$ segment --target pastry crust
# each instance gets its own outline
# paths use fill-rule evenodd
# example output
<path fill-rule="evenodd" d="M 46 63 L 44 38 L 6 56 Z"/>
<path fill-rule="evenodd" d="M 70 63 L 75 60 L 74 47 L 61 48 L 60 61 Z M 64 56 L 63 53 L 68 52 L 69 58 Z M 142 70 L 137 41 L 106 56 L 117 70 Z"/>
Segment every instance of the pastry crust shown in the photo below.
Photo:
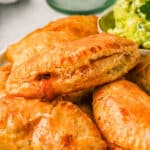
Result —
<path fill-rule="evenodd" d="M 0 100 L 3 96 L 4 98 L 7 94 L 5 89 L 6 83 L 6 82 L 11 71 L 12 65 L 10 64 L 5 65 L 7 66 L 0 66 Z"/>
<path fill-rule="evenodd" d="M 136 83 L 142 88 L 149 94 L 150 94 L 150 55 L 147 56 L 142 58 L 141 59 L 141 60 L 136 67 L 127 74 L 127 79 L 128 79 Z"/>
<path fill-rule="evenodd" d="M 94 94 L 93 100 L 94 98 L 93 104 L 94 116 L 98 126 L 106 140 L 111 144 L 115 145 L 123 149 L 136 150 L 148 150 L 150 146 L 150 97 L 144 92 L 136 85 L 128 81 L 124 80 L 120 80 L 109 84 L 97 90 Z"/>
<path fill-rule="evenodd" d="M 69 102 L 65 101 L 59 101 L 55 104 L 43 102 L 37 99 L 31 100 L 26 100 L 22 98 L 16 98 L 7 96 L 0 99 L 0 132 L 1 130 L 0 138 L 0 149 L 5 150 L 16 150 L 18 149 L 35 150 L 39 149 L 52 150 L 106 150 L 106 143 L 102 140 L 98 130 L 95 125 L 88 116 L 84 113 L 76 106 Z"/>
<path fill-rule="evenodd" d="M 98 33 L 96 24 L 97 18 L 98 17 L 90 15 L 88 16 L 77 15 L 75 16 L 71 16 L 51 22 L 47 25 L 40 29 L 38 29 L 34 31 L 26 36 L 21 40 L 16 43 L 9 46 L 6 51 L 6 55 L 8 59 L 8 60 L 13 62 L 13 68 L 17 66 L 32 57 L 38 54 L 42 51 L 52 50 L 55 47 L 60 47 L 62 43 L 72 41 L 89 35 Z"/>
<path fill-rule="evenodd" d="M 19 66 L 11 72 L 6 85 L 7 91 L 11 94 L 17 96 L 32 97 L 36 97 L 45 98 L 51 100 L 54 96 L 59 95 L 90 88 L 99 85 L 112 81 L 120 77 L 126 73 L 136 65 L 140 55 L 137 49 L 137 45 L 133 42 L 123 38 L 105 33 L 100 34 L 92 35 L 88 37 L 65 44 L 59 49 L 52 51 L 47 51 L 37 57 L 37 56 Z"/>
<path fill-rule="evenodd" d="M 80 103 L 82 100 L 87 99 L 88 95 L 89 96 L 90 93 L 90 96 L 93 91 L 93 89 L 84 89 L 86 90 L 76 91 L 78 92 L 69 93 L 66 95 L 60 95 L 62 96 L 58 98 L 60 99 L 70 101 L 74 103 Z M 5 88 L 6 82 L 10 73 L 11 73 L 12 66 L 13 65 L 9 64 L 5 66 L 1 66 L 0 69 L 0 97 L 6 95 Z"/>
<path fill-rule="evenodd" d="M 5 66 L 0 66 L 0 91 L 5 89 L 5 85 L 9 75 L 11 71 L 11 66 L 13 65 L 9 64 Z"/>
<path fill-rule="evenodd" d="M 73 33 L 75 35 L 80 36 L 78 37 L 83 37 L 94 34 L 98 33 L 97 24 L 97 16 L 93 15 L 74 15 L 64 18 L 59 19 L 55 21 L 51 22 L 46 26 L 45 27 L 44 29 L 46 30 L 53 31 L 65 31 Z"/>

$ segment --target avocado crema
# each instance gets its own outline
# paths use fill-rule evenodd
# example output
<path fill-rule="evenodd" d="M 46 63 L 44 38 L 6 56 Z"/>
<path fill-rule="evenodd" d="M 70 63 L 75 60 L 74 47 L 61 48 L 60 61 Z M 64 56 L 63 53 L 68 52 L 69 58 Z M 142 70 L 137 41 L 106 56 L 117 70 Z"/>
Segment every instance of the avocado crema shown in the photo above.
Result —
<path fill-rule="evenodd" d="M 136 42 L 142 47 L 148 49 L 150 49 L 150 0 L 118 0 L 114 6 L 113 12 L 114 14 L 115 23 L 115 27 L 112 29 L 108 29 L 107 33 L 108 32 L 113 34 L 117 34 L 124 37 L 132 40 Z"/>

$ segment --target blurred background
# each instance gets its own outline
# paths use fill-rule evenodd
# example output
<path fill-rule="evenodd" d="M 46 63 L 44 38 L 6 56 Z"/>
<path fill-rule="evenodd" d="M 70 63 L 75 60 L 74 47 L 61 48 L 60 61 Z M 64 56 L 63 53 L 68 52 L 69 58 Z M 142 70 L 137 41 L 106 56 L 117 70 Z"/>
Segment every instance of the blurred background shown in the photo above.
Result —
<path fill-rule="evenodd" d="M 58 12 L 53 9 L 51 9 L 45 0 L 19 0 L 18 2 L 14 3 L 10 3 L 6 4 L 4 3 L 0 3 L 0 50 L 7 46 L 7 45 L 12 43 L 18 40 L 24 36 L 28 33 L 35 29 L 44 25 L 50 21 L 50 20 L 54 20 L 61 17 L 66 16 L 65 14 L 61 13 Z M 6 2 L 7 0 L 2 0 Z"/>
<path fill-rule="evenodd" d="M 24 36 L 28 33 L 48 23 L 49 21 L 66 16 L 73 13 L 76 14 L 88 14 L 93 13 L 99 15 L 102 11 L 108 7 L 113 4 L 114 0 L 0 0 L 0 50 L 5 49 L 5 47 L 12 43 L 13 43 L 18 40 Z"/>

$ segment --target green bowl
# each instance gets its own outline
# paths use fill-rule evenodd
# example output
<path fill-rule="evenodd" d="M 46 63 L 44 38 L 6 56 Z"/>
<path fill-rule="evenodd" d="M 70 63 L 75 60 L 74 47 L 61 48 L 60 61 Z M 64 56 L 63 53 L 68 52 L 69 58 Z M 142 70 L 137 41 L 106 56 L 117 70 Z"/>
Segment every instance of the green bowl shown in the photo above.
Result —
<path fill-rule="evenodd" d="M 69 14 L 89 14 L 96 13 L 104 11 L 104 10 L 112 5 L 113 5 L 116 0 L 85 0 L 87 1 L 83 0 L 47 0 L 47 3 L 53 8 L 58 11 Z"/>

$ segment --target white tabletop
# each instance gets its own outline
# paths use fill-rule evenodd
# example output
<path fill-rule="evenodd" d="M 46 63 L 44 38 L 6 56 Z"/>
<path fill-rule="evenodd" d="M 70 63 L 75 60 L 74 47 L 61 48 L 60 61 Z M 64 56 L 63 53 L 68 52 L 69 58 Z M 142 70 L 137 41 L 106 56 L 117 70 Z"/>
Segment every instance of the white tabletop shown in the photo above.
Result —
<path fill-rule="evenodd" d="M 4 5 L 0 4 L 0 50 L 7 46 L 8 45 L 18 40 L 23 37 L 28 33 L 35 29 L 44 25 L 50 21 L 50 20 L 54 20 L 58 18 L 66 16 L 67 15 L 58 12 L 49 7 L 46 1 L 47 0 L 20 0 L 20 2 L 15 4 L 10 4 Z"/>

